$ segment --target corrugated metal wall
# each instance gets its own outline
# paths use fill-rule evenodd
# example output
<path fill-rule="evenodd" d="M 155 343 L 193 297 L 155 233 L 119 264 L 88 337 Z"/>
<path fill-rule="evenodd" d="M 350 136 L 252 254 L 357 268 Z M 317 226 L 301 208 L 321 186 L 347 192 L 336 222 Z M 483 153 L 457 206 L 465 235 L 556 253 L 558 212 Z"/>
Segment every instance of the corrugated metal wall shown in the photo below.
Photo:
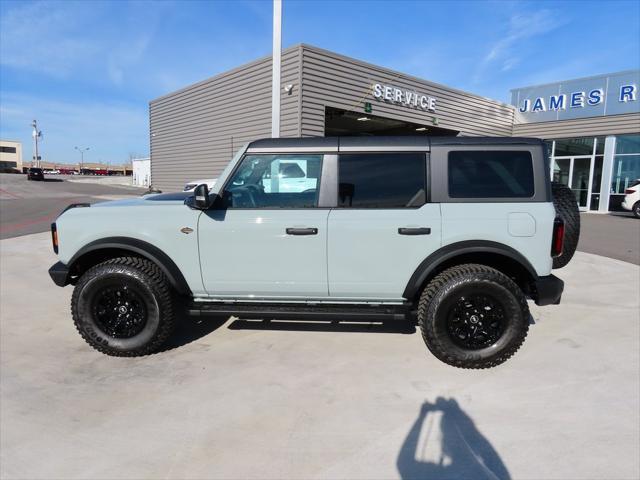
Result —
<path fill-rule="evenodd" d="M 250 63 L 154 100 L 150 102 L 150 143 L 152 178 L 153 185 L 164 191 L 181 190 L 187 181 L 215 177 L 222 171 L 239 147 L 246 142 L 271 135 L 271 56 Z M 299 136 L 299 105 L 300 47 L 294 47 L 283 51 L 281 77 L 282 85 L 295 85 L 290 94 L 282 91 L 281 102 L 281 136 Z"/>
<path fill-rule="evenodd" d="M 518 124 L 514 125 L 513 135 L 517 136 L 525 136 L 542 138 L 547 139 L 581 137 L 589 136 L 640 133 L 640 113 L 635 113 L 631 114 L 625 114 L 602 117 L 596 117 L 568 120 Z"/>
<path fill-rule="evenodd" d="M 464 135 L 508 136 L 512 134 L 514 111 L 512 106 L 430 82 L 398 72 L 367 63 L 308 45 L 302 45 L 302 119 L 301 132 L 302 136 L 320 136 L 324 134 L 324 118 L 326 106 L 363 112 L 364 102 L 371 102 L 374 115 L 427 125 L 432 125 L 432 116 L 437 118 L 439 127 L 459 130 Z M 437 98 L 436 113 L 385 102 L 374 97 L 371 88 L 376 82 L 413 90 Z"/>
<path fill-rule="evenodd" d="M 631 133 L 640 132 L 640 113 L 604 117 L 513 125 L 515 108 L 506 104 L 434 83 L 308 45 L 300 45 L 283 50 L 282 86 L 293 85 L 291 92 L 281 91 L 281 136 L 324 136 L 325 108 L 331 107 L 364 113 L 364 102 L 371 102 L 374 115 L 430 126 L 436 117 L 438 127 L 460 131 L 461 135 L 507 136 L 512 135 L 554 138 Z M 180 190 L 187 181 L 218 176 L 241 144 L 271 135 L 271 57 L 267 57 L 195 84 L 150 102 L 151 164 L 153 185 L 165 191 Z M 372 86 L 375 82 L 412 90 L 438 99 L 436 112 L 430 112 L 382 101 L 372 95 Z"/>
<path fill-rule="evenodd" d="M 436 116 L 439 127 L 459 130 L 464 135 L 511 135 L 514 109 L 509 105 L 446 87 L 307 45 L 299 45 L 283 51 L 282 86 L 293 85 L 291 93 L 281 92 L 281 136 L 323 136 L 326 106 L 362 112 L 364 101 L 372 102 L 374 115 L 429 125 Z M 153 185 L 165 191 L 181 189 L 187 181 L 218 176 L 241 144 L 255 139 L 270 136 L 271 100 L 271 57 L 267 57 L 161 97 L 150 102 L 150 130 Z M 370 89 L 374 83 L 386 83 L 438 98 L 436 114 L 376 100 Z"/>

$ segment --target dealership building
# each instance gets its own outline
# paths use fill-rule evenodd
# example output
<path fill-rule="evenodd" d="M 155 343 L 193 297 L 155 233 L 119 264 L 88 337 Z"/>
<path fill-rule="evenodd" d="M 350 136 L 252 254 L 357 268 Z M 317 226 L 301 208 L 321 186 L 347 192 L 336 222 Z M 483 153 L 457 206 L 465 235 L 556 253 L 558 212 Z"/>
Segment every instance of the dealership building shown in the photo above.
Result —
<path fill-rule="evenodd" d="M 380 135 L 528 136 L 547 140 L 552 158 L 550 167 L 553 178 L 571 186 L 582 210 L 605 211 L 618 209 L 626 186 L 640 176 L 640 71 L 636 70 L 513 89 L 511 105 L 307 45 L 298 45 L 282 51 L 281 78 L 280 137 Z M 165 191 L 181 189 L 187 181 L 216 177 L 231 159 L 234 152 L 248 141 L 271 136 L 271 57 L 266 57 L 150 101 L 151 180 L 154 186 Z"/>

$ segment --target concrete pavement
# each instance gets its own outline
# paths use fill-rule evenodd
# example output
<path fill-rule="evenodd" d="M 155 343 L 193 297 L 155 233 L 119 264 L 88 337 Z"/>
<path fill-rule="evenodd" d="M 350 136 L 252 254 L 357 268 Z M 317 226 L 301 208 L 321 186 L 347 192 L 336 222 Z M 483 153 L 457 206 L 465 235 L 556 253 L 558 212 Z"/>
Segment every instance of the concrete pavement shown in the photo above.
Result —
<path fill-rule="evenodd" d="M 609 214 L 581 213 L 581 232 L 578 246 L 578 250 L 621 260 L 640 265 L 640 219 L 635 218 L 631 212 L 618 212 Z"/>
<path fill-rule="evenodd" d="M 138 359 L 110 358 L 91 350 L 75 331 L 69 313 L 70 288 L 55 288 L 45 272 L 54 261 L 48 232 L 0 241 L 1 334 L 0 339 L 0 474 L 2 478 L 291 478 L 405 478 L 631 479 L 640 477 L 640 328 L 640 268 L 632 264 L 578 252 L 570 265 L 556 273 L 567 282 L 562 305 L 531 309 L 535 322 L 522 349 L 503 366 L 485 371 L 463 371 L 442 364 L 430 355 L 418 334 L 403 334 L 404 329 L 371 325 L 344 326 L 241 322 L 206 319 L 202 324 L 184 317 L 177 339 L 168 351 Z"/>

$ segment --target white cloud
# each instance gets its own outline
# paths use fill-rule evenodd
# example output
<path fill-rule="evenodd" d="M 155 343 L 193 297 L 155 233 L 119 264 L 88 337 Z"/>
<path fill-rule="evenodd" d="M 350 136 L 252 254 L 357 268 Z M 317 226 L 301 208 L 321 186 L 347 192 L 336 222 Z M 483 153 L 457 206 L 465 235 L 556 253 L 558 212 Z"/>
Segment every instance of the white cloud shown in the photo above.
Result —
<path fill-rule="evenodd" d="M 21 4 L 7 11 L 0 20 L 1 41 L 0 46 L 0 63 L 5 66 L 43 72 L 57 77 L 63 77 L 69 74 L 74 65 L 83 59 L 97 54 L 97 47 L 88 40 L 88 36 L 70 36 L 67 32 L 73 32 L 78 26 L 82 9 L 68 7 L 75 4 L 64 2 L 38 2 Z"/>
<path fill-rule="evenodd" d="M 529 39 L 547 34 L 555 30 L 565 23 L 555 12 L 546 9 L 536 11 L 516 13 L 510 16 L 503 37 L 491 45 L 488 51 L 476 69 L 474 76 L 474 82 L 479 82 L 487 69 L 491 67 L 497 67 L 503 72 L 508 71 L 520 63 L 521 59 L 518 49 Z"/>
<path fill-rule="evenodd" d="M 145 53 L 152 40 L 163 4 L 158 8 L 143 10 L 144 5 L 126 4 L 119 6 L 122 18 L 115 29 L 104 21 L 104 17 L 112 14 L 109 10 L 109 4 L 95 1 L 87 2 L 74 2 L 70 1 L 50 2 L 41 1 L 33 3 L 16 4 L 13 8 L 5 8 L 0 19 L 0 64 L 5 67 L 41 73 L 58 79 L 89 77 L 106 78 L 118 86 L 122 85 L 130 66 L 135 65 Z"/>

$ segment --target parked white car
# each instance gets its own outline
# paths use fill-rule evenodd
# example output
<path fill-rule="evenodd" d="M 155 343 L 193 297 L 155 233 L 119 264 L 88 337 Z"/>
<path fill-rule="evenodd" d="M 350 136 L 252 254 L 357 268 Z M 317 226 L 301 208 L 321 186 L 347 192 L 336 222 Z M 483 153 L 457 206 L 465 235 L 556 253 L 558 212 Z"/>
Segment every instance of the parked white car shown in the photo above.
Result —
<path fill-rule="evenodd" d="M 217 180 L 217 178 L 213 178 L 215 179 L 204 179 L 188 182 L 185 186 L 183 190 L 185 192 L 189 192 L 194 190 L 198 185 L 202 184 L 206 184 L 208 188 L 208 189 L 212 189 L 215 184 Z"/>
<path fill-rule="evenodd" d="M 637 179 L 630 184 L 625 191 L 625 197 L 622 203 L 622 206 L 624 209 L 632 211 L 636 218 L 640 218 L 640 179 Z"/>

